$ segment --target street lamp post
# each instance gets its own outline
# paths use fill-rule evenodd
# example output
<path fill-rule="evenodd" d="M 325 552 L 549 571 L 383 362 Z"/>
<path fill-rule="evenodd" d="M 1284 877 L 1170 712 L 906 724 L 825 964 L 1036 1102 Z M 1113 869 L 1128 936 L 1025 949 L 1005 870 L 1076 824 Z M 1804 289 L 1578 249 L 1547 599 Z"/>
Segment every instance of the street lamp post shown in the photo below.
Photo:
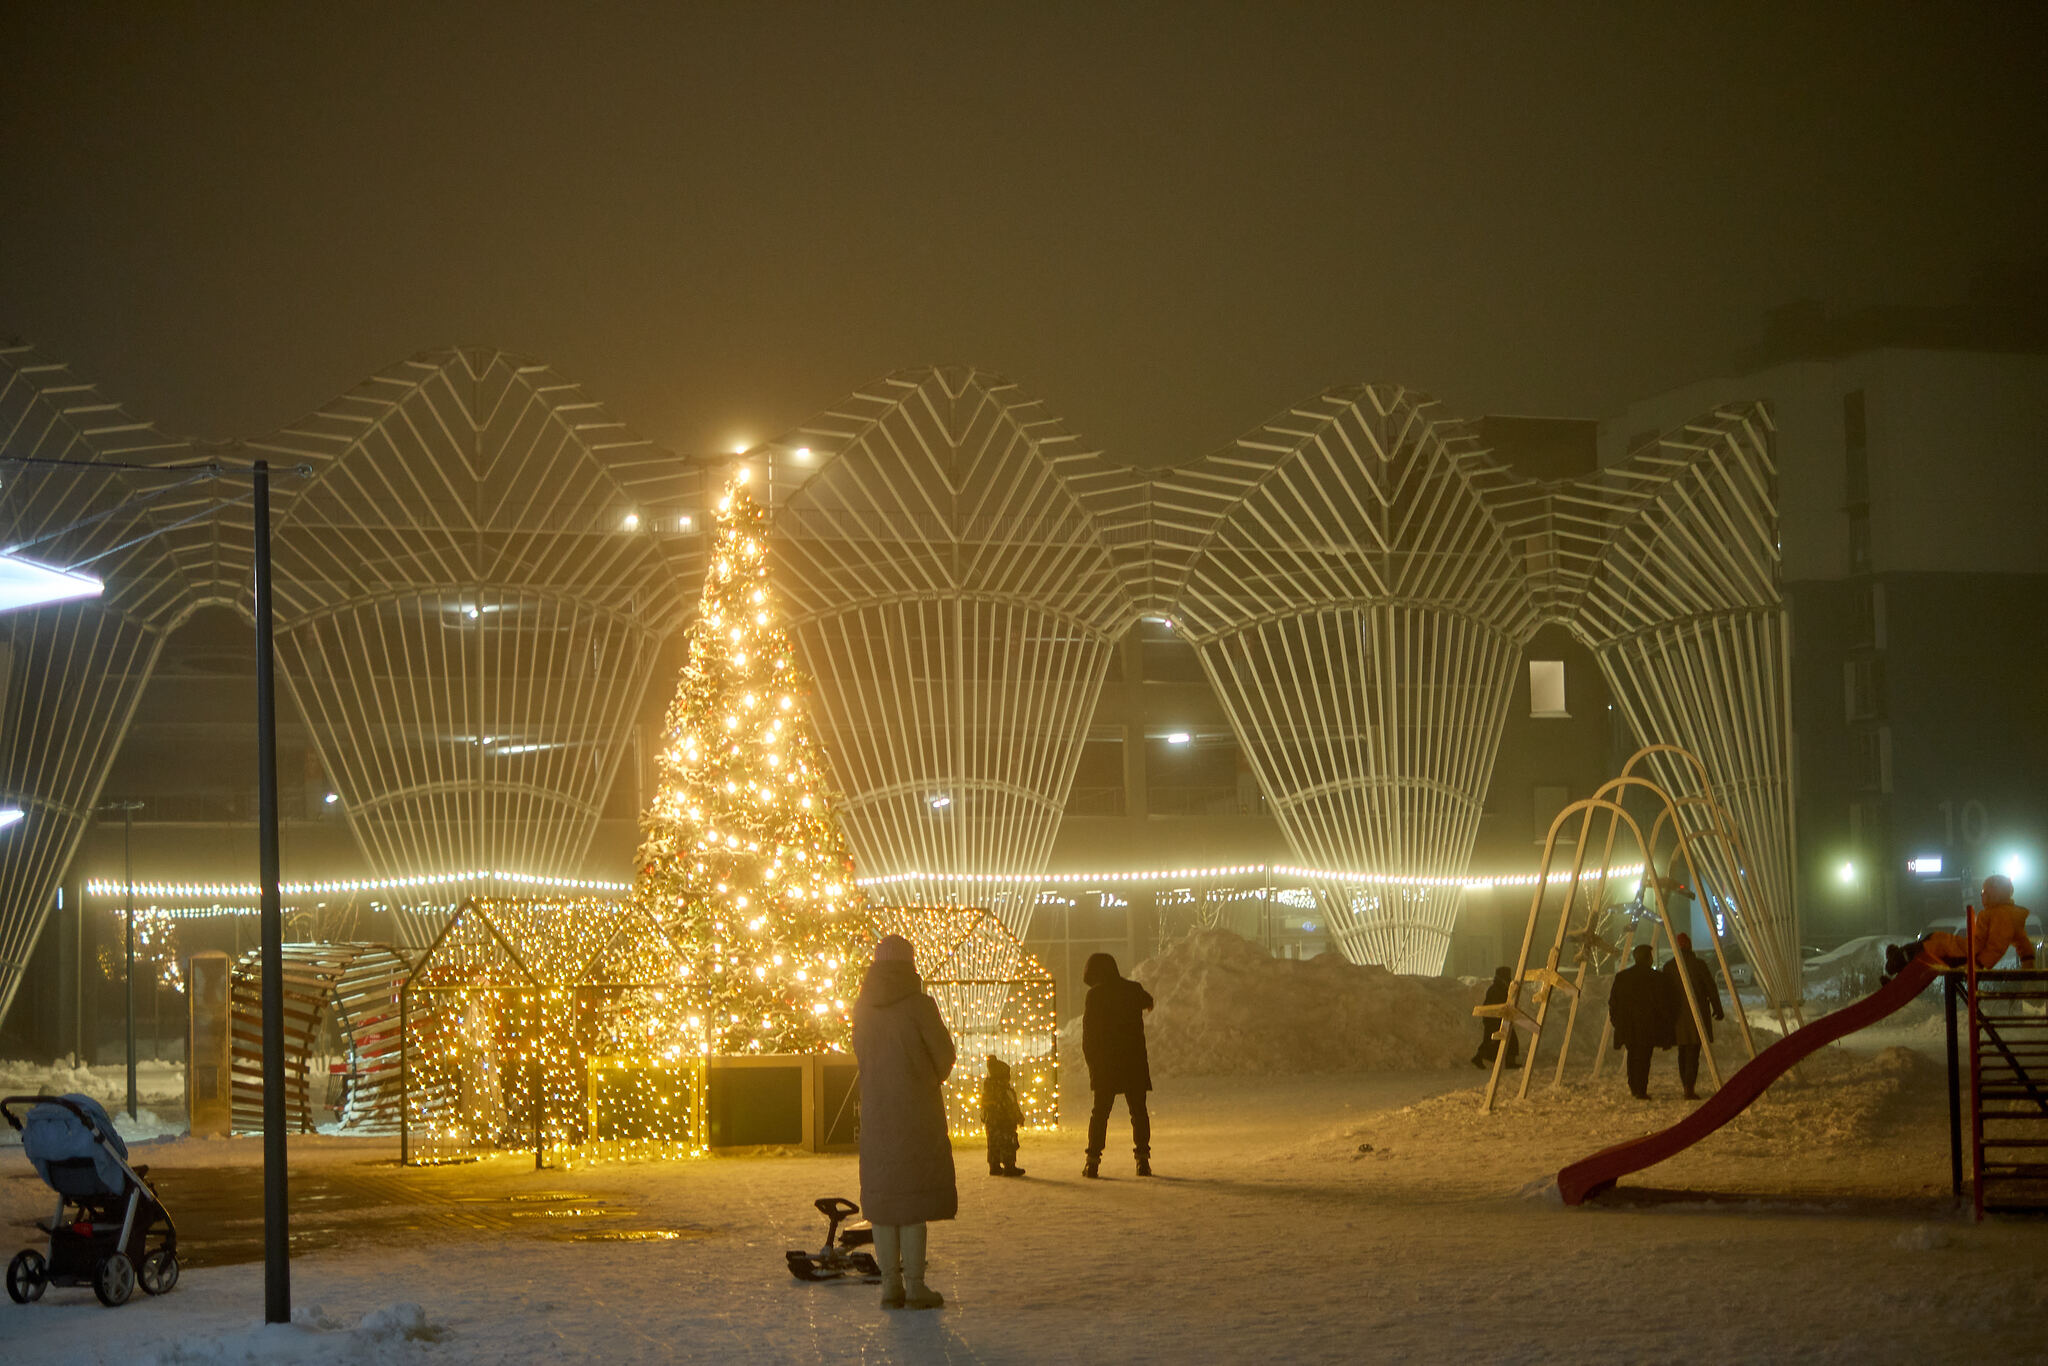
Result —
<path fill-rule="evenodd" d="M 255 622 L 259 783 L 259 848 L 261 911 L 261 1029 L 263 1045 L 265 1320 L 271 1323 L 287 1323 L 291 1320 L 288 1247 L 288 1207 L 279 852 L 279 823 L 276 742 L 269 468 L 266 460 L 253 464 L 253 606 Z"/>
<path fill-rule="evenodd" d="M 134 982 L 135 952 L 135 909 L 132 855 L 132 814 L 142 806 L 142 802 L 130 800 L 103 804 L 99 810 L 107 812 L 120 811 L 124 822 L 124 861 L 126 882 L 125 969 L 124 973 L 126 1072 L 126 1108 L 131 1121 L 137 1118 L 138 1107 L 137 1064 Z"/>

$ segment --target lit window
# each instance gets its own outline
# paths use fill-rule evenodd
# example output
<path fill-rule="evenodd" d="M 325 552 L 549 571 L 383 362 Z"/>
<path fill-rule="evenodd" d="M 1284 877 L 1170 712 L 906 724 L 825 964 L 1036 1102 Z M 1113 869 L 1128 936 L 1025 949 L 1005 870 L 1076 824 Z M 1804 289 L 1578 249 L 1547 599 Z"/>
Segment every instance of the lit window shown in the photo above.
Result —
<path fill-rule="evenodd" d="M 1569 718 L 1566 708 L 1565 667 L 1562 660 L 1533 660 L 1529 662 L 1530 714 L 1536 718 Z"/>

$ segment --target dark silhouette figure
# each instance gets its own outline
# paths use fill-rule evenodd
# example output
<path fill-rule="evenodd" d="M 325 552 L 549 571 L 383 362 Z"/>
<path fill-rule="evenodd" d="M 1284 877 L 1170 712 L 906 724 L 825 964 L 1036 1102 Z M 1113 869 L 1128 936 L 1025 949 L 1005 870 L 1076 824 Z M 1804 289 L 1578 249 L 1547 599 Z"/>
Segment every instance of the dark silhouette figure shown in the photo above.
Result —
<path fill-rule="evenodd" d="M 1151 1088 L 1143 1014 L 1153 1008 L 1153 998 L 1139 983 L 1122 977 L 1113 956 L 1100 952 L 1089 957 L 1082 979 L 1089 988 L 1083 1015 L 1083 1054 L 1089 1070 L 1093 1099 L 1084 1177 L 1098 1178 L 1100 1158 L 1106 1142 L 1108 1120 L 1117 1095 L 1125 1097 L 1132 1125 L 1137 1175 L 1150 1176 L 1150 1125 L 1146 1096 Z"/>
<path fill-rule="evenodd" d="M 1681 933 L 1674 938 L 1678 953 L 1661 969 L 1668 991 L 1667 1005 L 1672 1021 L 1677 1050 L 1680 1079 L 1685 1099 L 1698 1099 L 1696 1087 L 1703 1044 L 1712 1044 L 1714 1022 L 1725 1018 L 1723 1005 L 1711 971 L 1693 949 L 1689 935 Z M 1701 1009 L 1704 1035 L 1696 1028 L 1679 973 L 1682 965 L 1691 978 L 1693 993 Z"/>
<path fill-rule="evenodd" d="M 1646 944 L 1635 947 L 1633 966 L 1616 974 L 1609 1001 L 1609 1015 L 1613 1033 L 1613 1048 L 1625 1050 L 1628 1082 L 1631 1093 L 1639 1099 L 1648 1099 L 1647 1086 L 1654 1049 L 1674 1043 L 1668 1011 L 1668 991 L 1654 967 L 1652 950 Z"/>
<path fill-rule="evenodd" d="M 1496 1029 L 1506 1034 L 1507 1054 L 1505 1066 L 1512 1068 L 1520 1066 L 1518 1033 L 1506 1021 L 1482 1017 L 1480 1043 L 1471 1061 L 1475 1067 L 1490 1068 L 1495 1060 L 1501 1045 L 1495 1034 Z M 1491 1006 L 1505 1004 L 1508 1000 L 1513 971 L 1507 966 L 1499 966 L 1485 993 L 1483 1005 Z"/>
<path fill-rule="evenodd" d="M 986 1059 L 986 1072 L 982 1082 L 980 1115 L 985 1127 L 989 1173 L 998 1176 L 1023 1176 L 1025 1171 L 1015 1163 L 1019 1145 L 1018 1132 L 1023 1116 L 1012 1086 L 1009 1065 L 997 1057 L 989 1054 Z"/>

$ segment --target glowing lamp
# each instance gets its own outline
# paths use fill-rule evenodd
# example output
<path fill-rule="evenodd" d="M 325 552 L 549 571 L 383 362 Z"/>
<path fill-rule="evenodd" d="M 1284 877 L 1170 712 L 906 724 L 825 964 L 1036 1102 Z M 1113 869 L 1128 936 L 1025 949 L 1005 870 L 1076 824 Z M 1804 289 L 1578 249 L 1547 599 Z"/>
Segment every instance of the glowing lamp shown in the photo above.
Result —
<path fill-rule="evenodd" d="M 0 612 L 32 608 L 55 603 L 99 596 L 103 590 L 103 583 L 94 577 L 49 567 L 9 554 L 0 554 Z"/>

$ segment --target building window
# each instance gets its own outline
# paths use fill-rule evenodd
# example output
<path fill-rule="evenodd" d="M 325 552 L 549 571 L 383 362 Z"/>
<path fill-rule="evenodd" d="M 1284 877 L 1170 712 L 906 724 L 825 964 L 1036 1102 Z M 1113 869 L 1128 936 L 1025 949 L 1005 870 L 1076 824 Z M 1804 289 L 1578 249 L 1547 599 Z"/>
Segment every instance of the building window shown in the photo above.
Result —
<path fill-rule="evenodd" d="M 1530 713 L 1533 718 L 1551 719 L 1556 718 L 1569 719 L 1566 707 L 1565 666 L 1562 660 L 1533 660 L 1529 662 Z"/>
<path fill-rule="evenodd" d="M 1857 732 L 1855 736 L 1857 766 L 1856 779 L 1858 788 L 1863 791 L 1886 793 L 1891 792 L 1891 735 L 1888 727 L 1877 727 L 1872 729 Z"/>
<path fill-rule="evenodd" d="M 1844 505 L 1851 508 L 1869 502 L 1867 430 L 1864 392 L 1858 389 L 1845 395 L 1843 401 L 1844 429 Z"/>
<path fill-rule="evenodd" d="M 1884 714 L 1883 675 L 1882 660 L 1873 656 L 1844 661 L 1845 719 L 1852 722 L 1877 718 Z"/>
<path fill-rule="evenodd" d="M 1848 564 L 1850 574 L 1866 574 L 1872 572 L 1872 558 L 1869 511 L 1867 504 L 1858 506 L 1849 510 L 1848 539 Z"/>
<path fill-rule="evenodd" d="M 1886 619 L 1884 585 L 1873 580 L 1861 587 L 1856 600 L 1856 617 L 1853 643 L 1858 647 L 1884 649 L 1886 642 Z"/>

